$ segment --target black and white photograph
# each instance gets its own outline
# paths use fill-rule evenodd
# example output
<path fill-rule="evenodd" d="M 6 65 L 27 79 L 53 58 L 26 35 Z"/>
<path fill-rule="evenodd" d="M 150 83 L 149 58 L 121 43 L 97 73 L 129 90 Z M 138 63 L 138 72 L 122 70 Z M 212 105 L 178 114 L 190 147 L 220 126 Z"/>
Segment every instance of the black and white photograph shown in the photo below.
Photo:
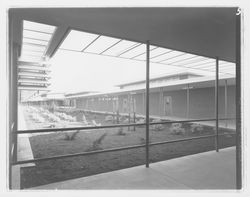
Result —
<path fill-rule="evenodd" d="M 25 191 L 22 195 L 28 192 L 65 191 L 136 191 L 164 191 L 166 196 L 171 191 L 183 193 L 183 191 L 206 192 L 229 192 L 229 194 L 242 194 L 247 185 L 245 160 L 247 139 L 244 125 L 247 118 L 244 95 L 247 95 L 246 75 L 247 67 L 243 40 L 247 38 L 244 28 L 246 10 L 239 4 L 198 5 L 194 4 L 162 5 L 145 4 L 112 6 L 80 6 L 57 4 L 33 4 L 28 0 L 29 4 L 7 4 L 4 8 L 6 32 L 2 32 L 6 37 L 5 64 L 1 65 L 5 69 L 1 75 L 5 85 L 3 103 L 6 128 L 2 141 L 5 149 L 1 153 L 6 154 L 2 162 L 6 167 L 3 186 L 6 193 Z"/>

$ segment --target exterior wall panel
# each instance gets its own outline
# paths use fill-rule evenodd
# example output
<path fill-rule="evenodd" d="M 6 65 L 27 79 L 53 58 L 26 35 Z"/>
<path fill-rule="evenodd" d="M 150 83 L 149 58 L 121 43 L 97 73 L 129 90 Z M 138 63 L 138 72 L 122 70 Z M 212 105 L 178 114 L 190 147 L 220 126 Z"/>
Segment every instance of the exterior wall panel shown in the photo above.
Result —
<path fill-rule="evenodd" d="M 215 87 L 209 87 L 207 88 L 196 88 L 188 90 L 190 94 L 189 101 L 189 118 L 215 118 Z M 172 112 L 171 116 L 175 117 L 186 118 L 187 116 L 187 90 L 178 90 L 174 91 L 163 91 L 163 101 L 160 102 L 160 92 L 154 92 L 150 93 L 150 100 L 149 107 L 150 115 L 161 116 L 164 112 L 164 97 L 171 97 L 171 104 Z M 113 112 L 113 100 L 95 98 L 92 102 L 92 98 L 77 98 L 76 101 L 76 107 L 79 108 L 92 110 Z M 228 86 L 227 95 L 228 95 L 227 102 L 227 117 L 231 118 L 235 118 L 235 86 Z M 143 93 L 139 93 L 137 94 L 133 94 L 132 96 L 136 103 L 136 114 L 145 114 L 145 101 L 143 101 Z M 225 117 L 225 88 L 222 84 L 219 88 L 219 117 Z M 118 95 L 118 104 L 120 113 L 128 113 L 129 107 L 128 98 L 128 94 Z"/>

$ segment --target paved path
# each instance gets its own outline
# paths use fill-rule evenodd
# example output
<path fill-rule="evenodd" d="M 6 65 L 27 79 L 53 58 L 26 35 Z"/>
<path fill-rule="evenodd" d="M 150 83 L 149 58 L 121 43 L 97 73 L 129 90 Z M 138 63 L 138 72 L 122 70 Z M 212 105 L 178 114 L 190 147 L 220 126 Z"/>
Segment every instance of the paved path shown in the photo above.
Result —
<path fill-rule="evenodd" d="M 235 189 L 235 182 L 236 178 L 235 173 L 236 169 L 235 164 L 235 147 L 223 149 L 218 153 L 212 151 L 178 158 L 151 164 L 149 168 L 141 166 L 95 175 L 51 184 L 32 188 L 31 189 L 41 190 L 54 189 L 72 189 L 76 190 L 87 189 Z"/>
<path fill-rule="evenodd" d="M 25 160 L 34 159 L 33 154 L 30 143 L 29 138 L 30 134 L 20 134 L 22 135 L 18 135 L 17 157 L 18 161 Z M 11 168 L 13 169 L 12 176 L 12 181 L 13 189 L 20 189 L 20 180 L 21 182 L 20 175 L 20 168 L 22 167 L 33 166 L 36 164 L 32 163 L 26 163 L 28 164 L 16 165 Z M 26 129 L 26 125 L 23 113 L 23 107 L 21 106 L 19 106 L 18 111 L 18 129 L 20 130 L 24 130 Z"/>

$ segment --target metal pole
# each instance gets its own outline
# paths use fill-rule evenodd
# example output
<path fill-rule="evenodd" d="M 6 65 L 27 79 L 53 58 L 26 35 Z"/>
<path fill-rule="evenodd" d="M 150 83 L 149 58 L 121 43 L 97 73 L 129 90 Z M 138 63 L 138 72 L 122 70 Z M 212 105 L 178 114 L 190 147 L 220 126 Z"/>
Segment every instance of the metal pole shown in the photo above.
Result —
<path fill-rule="evenodd" d="M 130 125 L 130 112 L 131 108 L 130 110 L 131 104 L 130 96 L 128 93 L 128 121 Z M 128 131 L 130 131 L 130 127 L 128 125 Z"/>
<path fill-rule="evenodd" d="M 149 62 L 150 54 L 150 46 L 149 41 L 147 41 L 146 46 L 146 166 L 148 169 L 149 165 L 149 78 L 150 66 Z"/>
<path fill-rule="evenodd" d="M 12 133 L 13 111 L 12 113 L 12 98 L 13 100 L 12 93 L 13 95 L 12 88 L 12 53 L 13 49 L 12 40 L 12 19 L 10 13 L 9 15 L 9 24 L 8 28 L 9 32 L 8 36 L 9 36 L 8 50 L 9 54 L 8 63 L 9 67 L 8 72 L 9 82 L 8 80 L 9 85 L 8 94 L 9 92 L 8 108 L 9 112 L 8 110 L 9 126 L 9 147 L 9 164 L 8 168 L 9 182 L 9 189 L 12 189 L 12 165 L 11 163 L 13 162 L 12 153 L 13 138 Z"/>
<path fill-rule="evenodd" d="M 219 127 L 218 112 L 218 96 L 219 90 L 218 92 L 219 88 L 219 79 L 218 81 L 219 76 L 218 73 L 219 69 L 218 71 L 219 67 L 218 69 L 219 65 L 219 60 L 217 56 L 216 59 L 216 73 L 215 88 L 215 111 L 216 125 L 215 130 L 216 128 L 215 133 L 216 137 L 215 138 L 215 146 L 216 152 L 219 152 L 218 141 L 219 143 L 218 134 Z"/>
<path fill-rule="evenodd" d="M 133 123 L 136 123 L 136 113 L 134 111 L 133 116 Z M 134 131 L 136 131 L 136 127 L 134 125 L 133 130 Z"/>
<path fill-rule="evenodd" d="M 10 138 L 9 139 L 9 146 L 10 150 L 9 155 L 9 188 L 11 189 L 13 188 L 12 181 L 13 172 L 12 171 L 12 167 L 11 163 L 17 161 L 17 154 L 18 138 L 17 134 L 18 126 L 18 77 L 17 79 L 18 73 L 18 69 L 17 62 L 20 52 L 20 45 L 14 42 L 12 38 L 13 38 L 13 34 L 14 28 L 17 30 L 21 30 L 22 28 L 22 23 L 19 21 L 13 21 L 13 17 L 12 19 L 10 15 L 9 30 L 9 78 L 10 76 L 9 83 L 9 97 L 10 95 L 9 106 L 10 113 L 9 120 L 10 127 L 9 134 Z"/>
<path fill-rule="evenodd" d="M 189 90 L 189 83 L 187 86 L 187 112 L 186 117 L 188 120 L 189 116 L 189 93 L 190 95 Z"/>
<path fill-rule="evenodd" d="M 225 80 L 225 96 L 224 94 L 225 100 L 225 118 L 227 118 L 227 112 L 228 114 L 227 110 L 228 112 L 227 106 L 228 108 L 227 104 L 228 106 L 227 92 L 227 80 Z M 227 123 L 228 123 L 226 119 L 225 121 L 225 127 L 227 127 Z"/>
<path fill-rule="evenodd" d="M 159 90 L 159 115 L 161 116 L 165 115 L 163 113 L 163 109 L 162 111 L 163 107 L 162 109 L 163 103 L 163 90 L 162 86 Z"/>
<path fill-rule="evenodd" d="M 158 112 L 161 117 L 161 88 L 159 88 L 159 98 L 158 109 L 159 111 Z"/>
<path fill-rule="evenodd" d="M 133 109 L 133 123 L 137 123 L 136 122 L 135 113 L 136 115 L 135 108 L 135 98 L 132 97 Z M 133 130 L 134 132 L 136 129 L 134 125 Z"/>
<path fill-rule="evenodd" d="M 11 88 L 10 86 L 12 93 L 11 105 L 12 117 L 12 127 L 10 132 L 12 133 L 13 137 L 13 142 L 14 146 L 13 153 L 13 160 L 16 161 L 17 161 L 17 148 L 18 138 L 16 132 L 18 129 L 18 97 L 17 78 L 18 73 L 17 68 L 17 64 L 18 52 L 19 48 L 17 44 L 13 44 L 12 51 L 12 55 L 11 57 L 12 59 L 10 67 L 11 65 L 10 73 L 11 71 Z"/>
<path fill-rule="evenodd" d="M 242 186 L 242 167 L 241 165 L 242 161 L 241 138 L 241 17 L 240 8 L 238 8 L 238 12 L 236 15 L 236 188 L 241 190 Z"/>
<path fill-rule="evenodd" d="M 145 112 L 145 92 L 143 92 L 142 95 L 142 107 L 143 105 L 142 109 L 142 113 L 144 116 Z"/>

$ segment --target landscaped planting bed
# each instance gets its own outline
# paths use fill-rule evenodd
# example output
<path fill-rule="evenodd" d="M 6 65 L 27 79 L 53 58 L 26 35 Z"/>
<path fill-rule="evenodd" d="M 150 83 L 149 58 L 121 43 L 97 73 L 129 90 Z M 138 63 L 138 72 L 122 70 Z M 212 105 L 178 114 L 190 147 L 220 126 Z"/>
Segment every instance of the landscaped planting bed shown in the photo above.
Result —
<path fill-rule="evenodd" d="M 145 164 L 145 148 L 134 149 L 97 154 L 93 155 L 75 157 L 64 159 L 59 159 L 51 161 L 37 162 L 35 166 L 21 168 L 21 188 L 27 188 L 59 181 L 101 173 L 130 167 Z M 60 132 L 41 135 L 34 135 L 29 138 L 34 156 L 34 158 L 41 158 L 66 154 L 93 151 L 134 145 L 145 144 L 145 127 L 136 127 L 134 132 L 133 127 L 117 128 L 94 130 L 85 130 L 75 133 L 74 139 L 68 139 L 66 134 L 72 134 L 68 132 Z M 162 145 L 154 145 L 150 147 L 150 162 L 160 161 L 201 152 L 209 151 L 214 149 L 214 138 L 206 138 L 204 139 L 198 139 L 182 142 L 171 143 Z M 214 134 L 214 128 L 197 124 L 188 123 L 179 124 L 165 124 L 160 127 L 150 126 L 150 143 L 180 139 Z M 104 125 L 113 124 L 111 120 L 107 121 L 107 115 L 79 112 L 66 112 L 80 122 L 84 113 L 85 117 L 88 122 L 94 120 L 98 124 Z M 227 135 L 219 137 L 219 144 L 220 148 L 235 146 L 235 140 L 234 131 L 225 129 L 220 129 L 220 133 L 227 133 Z M 35 123 L 26 119 L 27 126 L 33 127 Z"/>

